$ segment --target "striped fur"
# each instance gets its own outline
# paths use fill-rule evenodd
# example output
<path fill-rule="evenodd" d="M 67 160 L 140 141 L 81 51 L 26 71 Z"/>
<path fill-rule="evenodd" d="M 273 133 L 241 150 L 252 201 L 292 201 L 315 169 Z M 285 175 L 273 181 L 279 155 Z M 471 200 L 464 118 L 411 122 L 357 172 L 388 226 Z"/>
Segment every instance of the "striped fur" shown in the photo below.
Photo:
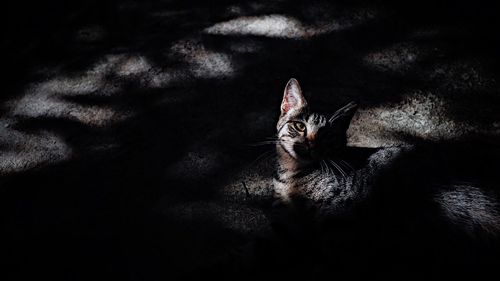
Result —
<path fill-rule="evenodd" d="M 296 80 L 290 80 L 284 94 L 283 103 L 287 102 L 287 95 L 295 95 L 290 100 L 301 100 L 300 103 L 282 105 L 287 111 L 282 111 L 277 124 L 277 141 L 276 148 L 278 156 L 276 174 L 274 181 L 275 192 L 280 201 L 293 206 L 296 201 L 305 202 L 315 209 L 319 217 L 337 216 L 349 213 L 369 200 L 373 194 L 381 194 L 379 190 L 383 190 L 383 209 L 389 209 L 397 215 L 398 212 L 414 212 L 418 216 L 432 209 L 437 212 L 435 215 L 471 234 L 478 231 L 494 235 L 500 234 L 500 212 L 498 200 L 494 195 L 483 192 L 478 186 L 449 184 L 444 186 L 433 185 L 425 176 L 409 180 L 415 173 L 411 170 L 427 166 L 414 161 L 410 158 L 419 154 L 414 152 L 414 147 L 396 147 L 380 149 L 369 157 L 363 166 L 354 169 L 348 164 L 349 159 L 343 159 L 343 152 L 346 147 L 346 135 L 347 126 L 341 122 L 348 124 L 356 108 L 352 103 L 341 108 L 331 115 L 310 112 Z M 409 173 L 401 172 L 401 158 L 409 164 Z M 381 175 L 386 176 L 385 183 L 390 182 L 393 186 L 379 187 Z M 301 122 L 305 128 L 302 132 L 300 126 L 294 126 L 294 122 Z M 408 210 L 416 206 L 422 210 Z M 435 161 L 431 160 L 428 166 L 431 167 Z M 404 210 L 396 208 L 409 208 Z M 291 84 L 293 89 L 289 89 Z"/>

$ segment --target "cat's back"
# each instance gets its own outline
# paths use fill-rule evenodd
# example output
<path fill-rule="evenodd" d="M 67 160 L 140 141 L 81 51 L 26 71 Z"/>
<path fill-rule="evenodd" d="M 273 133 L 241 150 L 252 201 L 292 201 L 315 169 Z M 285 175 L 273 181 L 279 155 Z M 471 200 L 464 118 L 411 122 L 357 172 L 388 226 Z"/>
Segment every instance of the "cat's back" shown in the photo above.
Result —
<path fill-rule="evenodd" d="M 366 166 L 358 171 L 355 184 L 368 188 L 370 195 L 374 202 L 373 209 L 378 213 L 400 223 L 406 220 L 413 220 L 423 224 L 423 226 L 436 225 L 440 228 L 445 228 L 454 232 L 460 232 L 471 237 L 480 237 L 500 238 L 500 190 L 495 181 L 497 172 L 500 165 L 498 147 L 485 146 L 479 143 L 451 143 L 426 144 L 410 146 L 385 148 L 377 150 L 367 159 Z"/>
<path fill-rule="evenodd" d="M 309 201 L 316 209 L 318 219 L 324 219 L 333 216 L 341 216 L 348 215 L 361 205 L 365 205 L 371 198 L 379 183 L 382 178 L 387 177 L 391 169 L 403 155 L 412 149 L 408 146 L 403 146 L 399 147 L 375 148 L 350 148 L 346 150 L 342 158 L 334 158 L 330 160 L 325 160 L 325 164 L 321 165 L 316 169 L 311 171 L 306 175 L 296 180 L 295 184 L 300 187 L 300 198 Z M 328 165 L 328 161 L 333 161 L 334 165 Z"/>

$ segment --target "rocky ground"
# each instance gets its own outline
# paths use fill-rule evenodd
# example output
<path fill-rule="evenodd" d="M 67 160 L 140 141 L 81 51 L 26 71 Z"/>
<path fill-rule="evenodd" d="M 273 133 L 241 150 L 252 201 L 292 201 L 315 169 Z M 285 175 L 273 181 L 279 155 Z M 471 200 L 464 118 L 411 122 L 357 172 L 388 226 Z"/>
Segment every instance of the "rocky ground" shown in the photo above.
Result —
<path fill-rule="evenodd" d="M 383 1 L 170 1 L 93 1 L 70 4 L 54 1 L 46 5 L 11 4 L 4 21 L 7 37 L 2 38 L 5 74 L 0 102 L 0 194 L 8 266 L 20 277 L 34 272 L 68 280 L 101 279 L 159 280 L 172 275 L 186 276 L 198 272 L 216 272 L 220 267 L 243 263 L 255 240 L 271 231 L 265 212 L 271 190 L 269 160 L 272 148 L 251 146 L 273 134 L 283 89 L 290 76 L 299 79 L 311 104 L 320 104 L 334 109 L 352 100 L 358 100 L 361 106 L 349 129 L 350 146 L 377 147 L 424 141 L 440 142 L 480 137 L 494 143 L 500 134 L 500 98 L 498 88 L 499 73 L 497 18 L 491 6 L 459 2 L 447 4 L 430 1 L 411 1 L 400 4 Z"/>

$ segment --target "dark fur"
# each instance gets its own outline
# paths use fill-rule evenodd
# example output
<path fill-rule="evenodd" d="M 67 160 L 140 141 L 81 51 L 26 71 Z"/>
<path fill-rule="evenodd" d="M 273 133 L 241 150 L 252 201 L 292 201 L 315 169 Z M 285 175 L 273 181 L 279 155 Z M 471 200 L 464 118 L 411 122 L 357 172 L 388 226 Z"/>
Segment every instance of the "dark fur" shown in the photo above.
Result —
<path fill-rule="evenodd" d="M 388 267 L 376 270 L 385 274 L 401 274 L 412 271 L 424 274 L 432 272 L 441 278 L 465 274 L 476 276 L 493 271 L 490 267 L 500 261 L 498 242 L 500 231 L 500 213 L 495 174 L 499 166 L 496 158 L 498 147 L 484 146 L 477 142 L 455 143 L 429 143 L 403 147 L 372 149 L 350 148 L 346 146 L 345 132 L 353 112 L 346 113 L 344 123 L 337 125 L 326 124 L 317 130 L 330 130 L 330 141 L 322 142 L 319 137 L 315 140 L 324 154 L 318 157 L 309 156 L 311 143 L 304 137 L 280 131 L 290 121 L 314 122 L 326 116 L 309 111 L 305 101 L 293 114 L 283 111 L 278 122 L 278 165 L 275 183 L 279 200 L 272 214 L 275 230 L 291 244 L 281 246 L 281 250 L 289 253 L 282 260 L 296 259 L 313 266 L 317 263 L 307 259 L 313 257 L 317 259 L 318 272 L 329 271 L 333 266 L 343 278 L 363 277 L 371 279 L 370 272 L 375 267 Z M 353 167 L 343 169 L 345 174 L 326 169 L 317 163 L 326 160 L 344 161 Z M 289 136 L 296 144 L 285 147 L 280 142 L 280 136 Z M 288 95 L 302 93 L 288 90 L 290 83 L 297 83 L 292 80 L 285 90 L 283 103 Z M 288 150 L 304 146 L 308 147 L 304 152 Z"/>

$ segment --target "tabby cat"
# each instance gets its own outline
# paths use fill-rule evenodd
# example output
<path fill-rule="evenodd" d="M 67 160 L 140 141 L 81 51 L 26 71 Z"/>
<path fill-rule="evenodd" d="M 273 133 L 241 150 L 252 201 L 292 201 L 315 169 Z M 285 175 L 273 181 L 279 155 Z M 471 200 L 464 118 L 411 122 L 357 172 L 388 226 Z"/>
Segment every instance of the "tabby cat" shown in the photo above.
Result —
<path fill-rule="evenodd" d="M 281 112 L 277 126 L 276 148 L 278 157 L 277 172 L 274 180 L 275 192 L 281 202 L 290 206 L 296 206 L 298 201 L 313 209 L 316 217 L 321 219 L 335 217 L 350 216 L 363 210 L 371 214 L 375 212 L 385 216 L 403 213 L 408 217 L 422 221 L 422 217 L 438 218 L 449 224 L 470 234 L 485 233 L 494 236 L 500 233 L 500 219 L 499 204 L 495 190 L 482 189 L 469 182 L 449 181 L 451 177 L 447 171 L 450 162 L 442 162 L 436 154 L 446 154 L 449 148 L 433 148 L 435 151 L 423 151 L 411 146 L 386 148 L 368 152 L 367 157 L 358 162 L 353 149 L 346 146 L 347 140 L 346 133 L 357 106 L 352 102 L 332 113 L 312 112 L 303 94 L 297 80 L 292 78 L 286 85 L 281 106 Z"/>
<path fill-rule="evenodd" d="M 335 111 L 328 111 L 328 105 L 308 105 L 297 80 L 291 78 L 285 89 L 275 138 L 271 143 L 276 145 L 277 159 L 274 181 L 275 200 L 268 212 L 273 231 L 269 239 L 257 243 L 256 259 L 261 266 L 256 270 L 275 280 L 318 280 L 324 277 L 334 280 L 456 280 L 466 277 L 475 281 L 480 276 L 495 274 L 500 263 L 500 211 L 497 173 L 500 168 L 499 162 L 500 148 L 488 139 L 488 146 L 472 140 L 461 142 L 423 142 L 413 139 L 410 146 L 379 148 L 360 148 L 347 146 L 347 130 L 358 106 L 351 102 Z"/>

